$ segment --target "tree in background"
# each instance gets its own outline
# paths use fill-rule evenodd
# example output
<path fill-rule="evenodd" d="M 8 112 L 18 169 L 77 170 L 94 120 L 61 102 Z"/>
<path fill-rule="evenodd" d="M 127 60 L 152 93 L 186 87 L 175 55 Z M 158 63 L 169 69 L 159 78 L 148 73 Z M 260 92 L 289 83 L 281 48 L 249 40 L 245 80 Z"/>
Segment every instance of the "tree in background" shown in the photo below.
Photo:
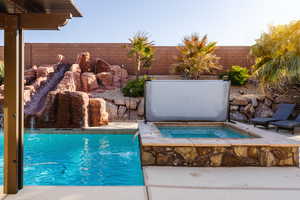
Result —
<path fill-rule="evenodd" d="M 136 70 L 136 79 L 139 79 L 140 71 L 143 69 L 148 69 L 151 67 L 154 56 L 154 51 L 153 42 L 149 40 L 148 33 L 138 32 L 133 37 L 129 39 L 130 43 L 126 46 L 129 50 L 128 55 L 130 58 L 134 58 L 135 62 Z"/>
<path fill-rule="evenodd" d="M 198 79 L 202 73 L 209 73 L 213 71 L 221 68 L 218 62 L 219 58 L 213 53 L 216 49 L 216 42 L 208 42 L 207 34 L 200 39 L 199 34 L 192 34 L 192 35 L 184 38 L 182 44 L 183 45 L 178 46 L 179 54 L 176 58 L 177 62 L 174 66 L 173 71 L 174 72 L 183 74 L 186 79 Z"/>
<path fill-rule="evenodd" d="M 300 73 L 300 21 L 296 21 L 286 25 L 270 26 L 268 33 L 263 33 L 260 38 L 256 40 L 256 44 L 251 47 L 251 55 L 255 56 L 254 75 L 259 79 L 261 86 L 265 87 L 269 86 L 277 88 L 299 81 Z"/>

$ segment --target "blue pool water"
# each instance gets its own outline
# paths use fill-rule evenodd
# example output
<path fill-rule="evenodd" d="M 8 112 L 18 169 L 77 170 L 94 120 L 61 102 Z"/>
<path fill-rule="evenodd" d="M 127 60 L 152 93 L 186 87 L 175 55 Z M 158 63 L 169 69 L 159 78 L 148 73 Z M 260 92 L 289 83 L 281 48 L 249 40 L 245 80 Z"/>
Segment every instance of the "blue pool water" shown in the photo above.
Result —
<path fill-rule="evenodd" d="M 158 127 L 163 137 L 172 138 L 249 138 L 250 136 L 242 134 L 234 130 L 228 128 L 222 127 L 214 127 L 194 126 L 160 126 L 162 127 Z"/>
<path fill-rule="evenodd" d="M 140 159 L 139 142 L 137 138 L 134 139 L 132 134 L 41 134 L 25 134 L 24 143 L 25 160 L 24 173 L 24 181 L 25 185 L 57 185 L 90 186 L 106 186 L 129 185 L 144 185 Z M 2 148 L 0 150 L 0 161 L 1 165 L 0 184 L 3 184 L 3 134 L 0 139 L 0 144 Z"/>

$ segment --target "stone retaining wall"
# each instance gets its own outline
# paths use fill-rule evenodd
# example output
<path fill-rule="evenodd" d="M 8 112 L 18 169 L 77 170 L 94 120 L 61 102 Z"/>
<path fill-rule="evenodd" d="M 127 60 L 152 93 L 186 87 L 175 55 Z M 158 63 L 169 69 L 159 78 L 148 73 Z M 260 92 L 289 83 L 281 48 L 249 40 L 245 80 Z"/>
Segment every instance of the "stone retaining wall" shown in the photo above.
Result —
<path fill-rule="evenodd" d="M 178 166 L 201 167 L 228 167 L 251 166 L 267 167 L 276 166 L 299 166 L 299 147 L 278 147 L 256 146 L 216 146 L 218 147 L 211 146 L 205 147 L 203 146 L 199 147 L 177 146 L 142 146 L 142 166 Z"/>

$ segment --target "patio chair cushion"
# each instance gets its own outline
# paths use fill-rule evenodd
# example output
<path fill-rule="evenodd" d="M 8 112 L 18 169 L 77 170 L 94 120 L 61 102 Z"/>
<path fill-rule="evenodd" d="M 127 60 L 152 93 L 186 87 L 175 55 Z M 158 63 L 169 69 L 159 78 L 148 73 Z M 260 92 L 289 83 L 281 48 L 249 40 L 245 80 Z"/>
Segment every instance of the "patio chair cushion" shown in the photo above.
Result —
<path fill-rule="evenodd" d="M 264 125 L 268 124 L 268 123 L 276 121 L 276 119 L 274 118 L 254 118 L 250 120 L 252 121 L 251 122 L 255 124 L 259 124 Z"/>
<path fill-rule="evenodd" d="M 294 104 L 279 104 L 277 109 L 275 113 L 272 118 L 275 118 L 277 120 L 287 120 L 288 118 L 292 113 L 296 105 Z"/>
<path fill-rule="evenodd" d="M 300 126 L 300 122 L 298 122 L 294 120 L 288 120 L 284 121 L 280 121 L 272 122 L 271 124 L 278 127 L 289 128 L 293 128 L 297 126 Z"/>

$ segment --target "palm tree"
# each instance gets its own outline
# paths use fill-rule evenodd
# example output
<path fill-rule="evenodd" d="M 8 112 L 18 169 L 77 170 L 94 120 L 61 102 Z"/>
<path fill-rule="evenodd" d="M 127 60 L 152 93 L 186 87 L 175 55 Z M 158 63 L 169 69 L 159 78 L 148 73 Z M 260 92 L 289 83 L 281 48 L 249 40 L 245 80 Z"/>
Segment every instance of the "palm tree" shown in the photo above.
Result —
<path fill-rule="evenodd" d="M 206 35 L 200 39 L 197 33 L 192 35 L 184 38 L 183 40 L 183 44 L 177 47 L 179 54 L 176 58 L 177 62 L 174 66 L 173 70 L 174 72 L 183 74 L 187 79 L 199 79 L 200 74 L 206 72 L 211 72 L 215 69 L 220 69 L 221 66 L 218 63 L 219 58 L 213 53 L 216 49 L 216 42 L 209 42 L 208 44 L 208 39 Z"/>
<path fill-rule="evenodd" d="M 271 26 L 268 33 L 263 33 L 260 38 L 256 40 L 256 44 L 251 47 L 251 55 L 256 58 L 254 66 L 254 74 L 259 80 L 262 87 L 269 86 L 279 88 L 287 84 L 292 83 L 300 80 L 300 25 L 300 21 L 296 21 L 286 25 Z"/>
<path fill-rule="evenodd" d="M 149 69 L 151 66 L 154 57 L 154 53 L 153 42 L 149 40 L 148 33 L 138 32 L 133 37 L 129 39 L 130 43 L 127 46 L 128 50 L 129 48 L 128 56 L 135 59 L 136 71 L 136 79 L 139 79 L 139 77 L 141 69 Z"/>

